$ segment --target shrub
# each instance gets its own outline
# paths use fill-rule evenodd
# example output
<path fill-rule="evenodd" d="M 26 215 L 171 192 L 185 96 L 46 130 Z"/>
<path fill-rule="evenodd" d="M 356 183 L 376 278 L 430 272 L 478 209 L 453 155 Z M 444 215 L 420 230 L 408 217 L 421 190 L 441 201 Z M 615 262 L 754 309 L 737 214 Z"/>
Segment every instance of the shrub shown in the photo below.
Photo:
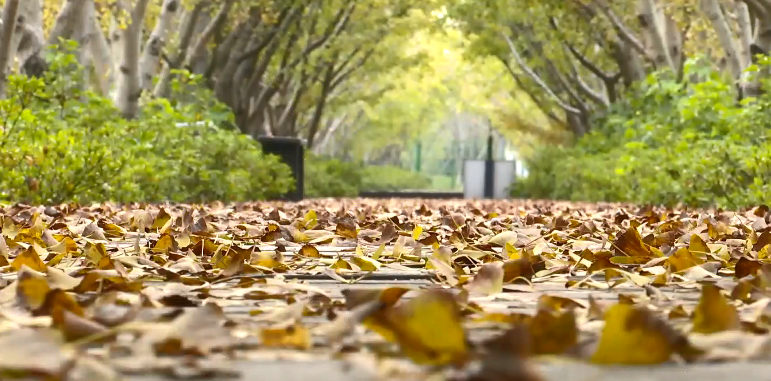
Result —
<path fill-rule="evenodd" d="M 431 188 L 432 184 L 431 178 L 422 173 L 415 172 L 394 166 L 368 166 L 363 168 L 362 173 L 362 190 L 381 191 L 419 190 Z"/>
<path fill-rule="evenodd" d="M 362 178 L 359 165 L 351 163 L 343 162 L 337 159 L 326 158 L 307 153 L 305 160 L 305 196 L 310 198 L 327 197 L 356 197 L 361 186 L 362 182 Z"/>
<path fill-rule="evenodd" d="M 395 191 L 404 190 L 427 189 L 432 186 L 432 179 L 425 175 L 394 166 L 370 166 L 341 161 L 337 159 L 320 157 L 308 153 L 305 162 L 305 193 L 307 197 L 356 197 L 360 191 Z"/>
<path fill-rule="evenodd" d="M 543 147 L 528 162 L 529 177 L 512 187 L 512 194 L 518 197 L 597 201 L 628 201 L 647 204 L 673 205 L 680 204 L 702 207 L 718 206 L 734 208 L 767 202 L 771 172 L 771 144 L 768 140 L 768 128 L 771 124 L 771 94 L 766 93 L 757 99 L 744 99 L 739 105 L 732 86 L 697 59 L 687 61 L 685 76 L 698 75 L 704 79 L 696 83 L 679 83 L 654 74 L 636 87 L 626 100 L 617 104 L 602 118 L 595 121 L 595 129 L 570 147 Z"/>
<path fill-rule="evenodd" d="M 182 74 L 172 83 L 177 95 L 182 92 L 189 95 L 184 103 L 166 99 L 146 100 L 137 120 L 122 120 L 110 100 L 80 88 L 84 77 L 72 54 L 60 52 L 50 56 L 51 68 L 43 78 L 29 78 L 21 75 L 9 76 L 7 99 L 0 100 L 0 120 L 3 124 L 0 140 L 0 197 L 7 202 L 49 203 L 114 201 L 119 202 L 202 202 L 212 200 L 230 201 L 265 198 L 285 192 L 291 187 L 289 168 L 273 156 L 263 155 L 256 141 L 235 131 L 194 123 L 206 120 L 227 123 L 233 116 L 198 84 L 199 78 Z M 188 123 L 191 127 L 176 127 L 181 123 Z"/>

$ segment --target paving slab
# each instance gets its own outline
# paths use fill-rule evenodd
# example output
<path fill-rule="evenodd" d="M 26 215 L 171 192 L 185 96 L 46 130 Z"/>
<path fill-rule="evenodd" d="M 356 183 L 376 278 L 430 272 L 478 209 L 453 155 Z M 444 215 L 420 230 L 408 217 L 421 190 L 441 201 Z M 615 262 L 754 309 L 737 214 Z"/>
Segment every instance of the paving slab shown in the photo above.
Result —
<path fill-rule="evenodd" d="M 579 363 L 555 364 L 534 364 L 537 371 L 548 381 L 726 381 L 730 380 L 755 381 L 768 381 L 771 377 L 771 364 L 746 362 L 748 363 L 699 364 L 664 366 L 650 366 L 628 367 L 610 366 L 602 367 Z M 217 381 L 248 381 L 252 380 L 295 381 L 311 380 L 318 381 L 375 381 L 388 379 L 375 374 L 364 368 L 358 368 L 342 361 L 329 360 L 301 361 L 270 361 L 237 362 L 233 364 L 233 369 L 241 372 L 241 377 L 215 377 L 206 379 Z M 128 376 L 127 381 L 166 381 L 170 378 L 156 375 Z M 405 379 L 402 377 L 389 380 Z"/>

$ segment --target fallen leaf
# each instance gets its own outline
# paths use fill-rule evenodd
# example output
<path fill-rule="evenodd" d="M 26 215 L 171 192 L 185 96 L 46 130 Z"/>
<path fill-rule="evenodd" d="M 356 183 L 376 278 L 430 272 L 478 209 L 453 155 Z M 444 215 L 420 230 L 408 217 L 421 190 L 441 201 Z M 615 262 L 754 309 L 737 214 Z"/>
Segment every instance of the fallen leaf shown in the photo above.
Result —
<path fill-rule="evenodd" d="M 465 332 L 461 324 L 460 310 L 453 295 L 442 290 L 427 290 L 422 292 L 415 297 L 393 307 L 386 307 L 383 314 L 374 314 L 370 317 L 375 319 L 379 325 L 390 332 L 385 338 L 396 342 L 408 357 L 419 364 L 445 365 L 452 363 L 462 363 L 466 361 L 468 354 Z"/>
<path fill-rule="evenodd" d="M 504 270 L 502 263 L 498 262 L 493 263 L 489 263 L 482 266 L 472 280 L 466 285 L 466 289 L 471 293 L 485 295 L 494 295 L 503 292 Z"/>
<path fill-rule="evenodd" d="M 615 304 L 607 310 L 604 318 L 605 323 L 596 352 L 591 356 L 591 362 L 599 364 L 615 364 L 636 365 L 657 364 L 669 361 L 673 353 L 687 354 L 690 358 L 693 351 L 686 337 L 669 326 L 662 320 L 646 309 L 627 304 Z"/>
<path fill-rule="evenodd" d="M 308 350 L 311 346 L 311 342 L 310 331 L 305 327 L 301 325 L 289 325 L 289 326 L 278 328 L 261 328 L 259 336 L 262 345 L 268 348 L 286 348 L 302 350 Z"/>
<path fill-rule="evenodd" d="M 740 322 L 738 313 L 735 307 L 731 305 L 722 293 L 720 288 L 711 283 L 703 283 L 701 297 L 693 315 L 693 332 L 702 333 L 713 333 L 740 328 Z"/>
<path fill-rule="evenodd" d="M 63 347 L 63 343 L 52 331 L 21 328 L 19 329 L 0 333 L 0 375 L 4 380 L 9 374 L 17 374 L 21 372 L 40 375 L 52 379 L 60 379 L 65 373 L 74 354 Z"/>

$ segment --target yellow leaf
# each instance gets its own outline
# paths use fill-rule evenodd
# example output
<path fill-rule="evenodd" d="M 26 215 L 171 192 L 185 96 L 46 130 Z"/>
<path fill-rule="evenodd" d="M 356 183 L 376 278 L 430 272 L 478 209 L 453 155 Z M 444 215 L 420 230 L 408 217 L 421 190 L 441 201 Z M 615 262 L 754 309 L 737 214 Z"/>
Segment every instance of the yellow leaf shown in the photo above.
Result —
<path fill-rule="evenodd" d="M 46 273 L 47 267 L 40 257 L 34 246 L 30 246 L 15 258 L 11 263 L 12 268 L 18 271 L 21 269 L 22 265 L 25 265 L 31 269 L 36 271 Z"/>
<path fill-rule="evenodd" d="M 628 304 L 615 304 L 607 310 L 604 317 L 605 325 L 602 331 L 598 347 L 591 359 L 592 363 L 603 364 L 647 365 L 666 362 L 675 351 L 673 344 L 674 331 L 652 315 L 651 311 Z"/>
<path fill-rule="evenodd" d="M 14 239 L 20 232 L 19 228 L 13 221 L 10 217 L 4 215 L 3 219 L 3 223 L 2 234 L 10 239 Z"/>
<path fill-rule="evenodd" d="M 318 219 L 317 214 L 315 210 L 309 210 L 305 215 L 303 219 L 303 224 L 304 228 L 310 230 L 315 228 L 318 224 Z"/>
<path fill-rule="evenodd" d="M 618 236 L 614 243 L 614 246 L 619 255 L 638 257 L 651 257 L 655 255 L 650 249 L 649 245 L 645 244 L 642 240 L 642 238 L 636 228 L 630 226 L 625 232 Z"/>
<path fill-rule="evenodd" d="M 69 294 L 65 291 L 60 289 L 54 289 L 46 293 L 45 300 L 38 313 L 49 315 L 55 315 L 61 313 L 61 311 L 66 310 L 71 312 L 79 316 L 84 316 L 84 312 L 82 308 L 74 298 L 74 297 Z"/>
<path fill-rule="evenodd" d="M 287 269 L 286 265 L 276 260 L 272 254 L 268 252 L 257 252 L 253 254 L 250 263 L 252 265 L 259 266 L 270 269 L 283 270 Z"/>
<path fill-rule="evenodd" d="M 417 241 L 422 233 L 423 232 L 423 228 L 419 225 L 416 224 L 414 229 L 412 233 L 412 238 Z"/>
<path fill-rule="evenodd" d="M 529 281 L 533 278 L 534 272 L 531 262 L 528 258 L 523 257 L 515 260 L 508 260 L 503 262 L 504 280 L 503 278 L 504 283 L 510 283 L 523 278 Z"/>
<path fill-rule="evenodd" d="M 71 253 L 77 251 L 77 243 L 70 237 L 63 237 L 58 243 L 47 248 L 52 252 L 62 254 Z"/>
<path fill-rule="evenodd" d="M 163 207 L 161 207 L 153 222 L 151 226 L 151 229 L 156 230 L 163 228 L 166 223 L 170 221 L 172 217 L 171 216 Z"/>
<path fill-rule="evenodd" d="M 738 313 L 735 307 L 731 305 L 716 285 L 709 283 L 703 283 L 701 297 L 693 315 L 693 332 L 709 334 L 728 330 L 737 329 L 741 326 Z"/>
<path fill-rule="evenodd" d="M 534 354 L 561 354 L 576 344 L 578 339 L 578 329 L 573 309 L 569 309 L 560 312 L 552 311 L 545 309 L 540 309 L 530 323 L 529 328 L 531 339 L 532 350 Z"/>
<path fill-rule="evenodd" d="M 517 232 L 513 231 L 504 231 L 490 238 L 488 242 L 492 244 L 497 244 L 495 245 L 503 246 L 507 243 L 513 243 L 518 240 L 518 236 Z"/>
<path fill-rule="evenodd" d="M 317 248 L 313 246 L 309 245 L 303 245 L 299 251 L 299 254 L 302 256 L 316 258 L 320 258 L 321 256 Z"/>
<path fill-rule="evenodd" d="M 707 254 L 712 253 L 711 252 L 708 246 L 700 236 L 694 233 L 691 237 L 689 247 L 690 252 L 697 255 L 703 256 Z"/>
<path fill-rule="evenodd" d="M 150 251 L 157 254 L 167 253 L 170 251 L 174 251 L 178 249 L 178 246 L 173 237 L 167 233 L 163 233 L 160 237 L 153 247 L 152 247 Z"/>
<path fill-rule="evenodd" d="M 505 250 L 506 254 L 509 259 L 520 259 L 522 256 L 520 252 L 510 243 L 506 241 L 505 246 Z"/>
<path fill-rule="evenodd" d="M 347 261 L 340 257 L 338 257 L 338 258 L 329 268 L 337 270 L 343 269 L 344 270 L 352 270 L 351 264 L 347 262 Z"/>
<path fill-rule="evenodd" d="M 40 308 L 44 303 L 50 288 L 46 279 L 38 274 L 28 271 L 20 271 L 16 286 L 17 298 L 29 311 L 34 311 Z"/>
<path fill-rule="evenodd" d="M 353 239 L 357 239 L 358 235 L 357 229 L 354 221 L 349 219 L 339 221 L 336 227 L 335 234 L 345 238 Z"/>
<path fill-rule="evenodd" d="M 383 253 L 385 249 L 385 242 L 378 247 L 378 249 L 372 254 L 372 258 L 375 260 L 378 260 Z"/>
<path fill-rule="evenodd" d="M 361 255 L 362 256 L 357 255 L 357 256 L 352 257 L 352 261 L 364 271 L 377 271 L 381 266 L 380 262 L 371 258 Z"/>
<path fill-rule="evenodd" d="M 468 352 L 465 332 L 461 323 L 460 309 L 451 293 L 438 289 L 432 289 L 423 292 L 411 299 L 388 310 L 381 323 L 392 332 L 392 336 L 406 355 L 418 364 L 434 365 L 461 364 L 467 360 Z"/>
<path fill-rule="evenodd" d="M 285 348 L 305 350 L 309 349 L 311 346 L 311 340 L 310 331 L 304 326 L 298 324 L 280 328 L 262 328 L 260 331 L 260 339 L 263 346 L 270 348 Z"/>
<path fill-rule="evenodd" d="M 45 226 L 41 216 L 38 212 L 35 212 L 32 217 L 31 222 L 32 220 L 32 226 L 28 229 L 27 234 L 36 239 L 40 239 L 44 230 L 45 230 Z"/>
<path fill-rule="evenodd" d="M 122 237 L 126 235 L 126 230 L 123 228 L 115 224 L 111 223 L 105 223 L 103 227 L 104 232 L 106 236 L 113 237 Z"/>
<path fill-rule="evenodd" d="M 85 253 L 89 263 L 97 267 L 101 261 L 105 258 L 109 258 L 104 244 L 102 243 L 92 244 L 94 243 L 88 243 L 85 249 Z"/>
<path fill-rule="evenodd" d="M 668 263 L 672 272 L 677 272 L 685 270 L 691 267 L 703 264 L 704 260 L 693 255 L 688 248 L 682 247 L 670 256 L 667 260 Z M 695 238 L 699 236 L 694 235 Z"/>

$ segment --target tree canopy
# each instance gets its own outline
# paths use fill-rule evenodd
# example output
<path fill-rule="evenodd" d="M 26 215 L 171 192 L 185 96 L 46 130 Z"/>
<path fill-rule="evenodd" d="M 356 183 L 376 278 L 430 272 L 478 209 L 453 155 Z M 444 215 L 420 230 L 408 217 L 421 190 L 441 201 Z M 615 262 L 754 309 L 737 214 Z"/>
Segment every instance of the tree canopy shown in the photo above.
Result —
<path fill-rule="evenodd" d="M 237 128 L 250 136 L 277 135 L 302 137 L 313 152 L 378 164 L 409 165 L 418 154 L 438 162 L 453 157 L 469 158 L 479 150 L 475 142 L 484 138 L 490 125 L 503 133 L 524 156 L 532 153 L 535 142 L 564 143 L 588 133 L 655 73 L 680 83 L 698 83 L 705 75 L 686 70 L 689 63 L 704 62 L 732 84 L 737 100 L 758 97 L 768 70 L 759 68 L 758 54 L 770 50 L 771 4 L 764 0 L 676 0 L 574 0 L 566 1 L 436 0 L 417 2 L 406 0 L 264 0 L 252 2 L 230 0 L 4 0 L 4 38 L 0 42 L 0 60 L 17 72 L 38 77 L 47 69 L 49 48 L 70 39 L 77 42 L 76 61 L 88 69 L 82 88 L 110 97 L 125 118 L 135 118 L 149 100 L 172 96 L 171 81 L 188 73 L 198 75 L 219 101 L 231 108 Z"/>
<path fill-rule="evenodd" d="M 761 80 L 768 74 L 758 70 L 756 55 L 771 50 L 771 35 L 765 31 L 771 26 L 771 3 L 761 0 L 739 0 L 723 2 L 715 0 L 680 0 L 676 1 L 640 0 L 503 1 L 489 0 L 478 2 L 453 0 L 447 2 L 448 16 L 473 39 L 472 53 L 480 55 L 495 57 L 507 66 L 519 89 L 527 93 L 552 123 L 580 137 L 591 130 L 593 121 L 605 114 L 616 101 L 627 96 L 638 84 L 654 71 L 662 71 L 679 80 L 697 82 L 698 76 L 683 78 L 684 68 L 690 59 L 703 59 L 735 84 L 738 98 L 758 96 L 761 89 Z"/>

